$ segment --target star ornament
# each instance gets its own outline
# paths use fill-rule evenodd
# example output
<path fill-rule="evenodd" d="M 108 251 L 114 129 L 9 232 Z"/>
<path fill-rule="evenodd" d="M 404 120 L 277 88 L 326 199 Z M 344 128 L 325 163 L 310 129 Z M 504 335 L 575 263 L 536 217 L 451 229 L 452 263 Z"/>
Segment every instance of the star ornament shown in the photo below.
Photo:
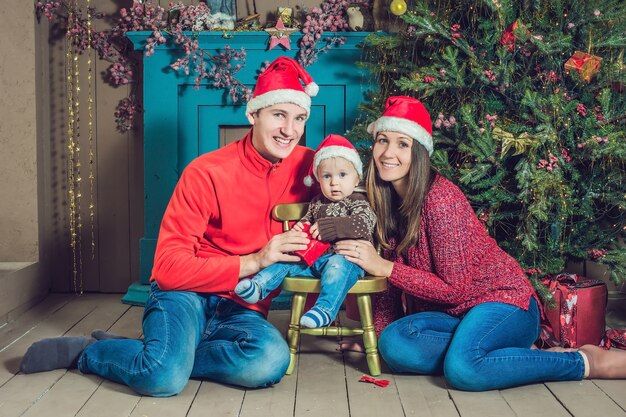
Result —
<path fill-rule="evenodd" d="M 288 50 L 291 50 L 289 36 L 297 30 L 293 28 L 286 28 L 283 23 L 282 19 L 279 18 L 275 26 L 264 30 L 270 34 L 270 41 L 268 50 L 271 50 L 278 45 L 281 45 Z"/>

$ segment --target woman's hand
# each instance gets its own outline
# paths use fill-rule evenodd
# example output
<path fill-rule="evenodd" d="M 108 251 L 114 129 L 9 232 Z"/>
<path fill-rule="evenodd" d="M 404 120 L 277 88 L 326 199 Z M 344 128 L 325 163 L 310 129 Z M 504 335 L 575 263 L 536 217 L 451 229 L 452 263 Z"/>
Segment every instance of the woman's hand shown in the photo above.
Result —
<path fill-rule="evenodd" d="M 345 256 L 346 259 L 361 267 L 366 272 L 371 275 L 388 277 L 391 273 L 393 269 L 393 263 L 385 259 L 380 256 L 371 242 L 364 240 L 343 240 L 335 243 L 335 253 Z"/>

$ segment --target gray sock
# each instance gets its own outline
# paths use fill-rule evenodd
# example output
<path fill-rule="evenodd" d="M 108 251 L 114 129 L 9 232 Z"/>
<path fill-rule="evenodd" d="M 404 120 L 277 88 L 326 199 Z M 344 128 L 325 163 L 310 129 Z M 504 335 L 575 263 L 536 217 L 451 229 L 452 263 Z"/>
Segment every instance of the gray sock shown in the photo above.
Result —
<path fill-rule="evenodd" d="M 127 339 L 127 337 L 117 335 L 106 331 L 101 329 L 96 329 L 91 332 L 91 337 L 97 340 L 102 340 L 121 339 Z"/>
<path fill-rule="evenodd" d="M 95 339 L 82 336 L 73 336 L 71 337 L 61 337 L 44 339 L 34 343 L 30 346 L 24 356 L 20 365 L 20 371 L 26 374 L 64 368 L 76 368 L 78 359 L 80 355 L 86 347 L 95 341 Z"/>
<path fill-rule="evenodd" d="M 235 293 L 246 302 L 250 304 L 255 304 L 259 301 L 260 297 L 260 289 L 257 282 L 252 279 L 244 279 L 239 281 L 235 288 Z"/>

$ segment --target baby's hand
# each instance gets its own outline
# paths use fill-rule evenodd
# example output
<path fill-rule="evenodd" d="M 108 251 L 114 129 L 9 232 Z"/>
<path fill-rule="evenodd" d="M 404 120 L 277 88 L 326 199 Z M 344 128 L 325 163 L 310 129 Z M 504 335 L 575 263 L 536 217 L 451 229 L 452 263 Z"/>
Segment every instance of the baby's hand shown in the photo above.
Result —
<path fill-rule="evenodd" d="M 310 227 L 309 232 L 310 233 L 312 238 L 314 239 L 321 240 L 319 231 L 319 227 L 317 223 L 315 223 Z"/>
<path fill-rule="evenodd" d="M 307 222 L 303 222 L 299 221 L 291 228 L 294 230 L 299 231 L 303 231 L 304 228 L 305 230 L 305 224 L 310 224 Z"/>

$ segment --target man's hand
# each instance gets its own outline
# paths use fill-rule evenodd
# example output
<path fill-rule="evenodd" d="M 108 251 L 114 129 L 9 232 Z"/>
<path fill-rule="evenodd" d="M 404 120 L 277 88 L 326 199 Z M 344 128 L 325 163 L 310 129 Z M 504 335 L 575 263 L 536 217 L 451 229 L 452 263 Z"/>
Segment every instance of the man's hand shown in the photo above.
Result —
<path fill-rule="evenodd" d="M 295 230 L 289 231 L 272 237 L 268 243 L 258 252 L 240 257 L 240 271 L 239 276 L 240 278 L 255 274 L 261 270 L 277 262 L 296 262 L 301 261 L 299 257 L 290 253 L 294 251 L 306 249 L 309 242 L 306 233 Z"/>

